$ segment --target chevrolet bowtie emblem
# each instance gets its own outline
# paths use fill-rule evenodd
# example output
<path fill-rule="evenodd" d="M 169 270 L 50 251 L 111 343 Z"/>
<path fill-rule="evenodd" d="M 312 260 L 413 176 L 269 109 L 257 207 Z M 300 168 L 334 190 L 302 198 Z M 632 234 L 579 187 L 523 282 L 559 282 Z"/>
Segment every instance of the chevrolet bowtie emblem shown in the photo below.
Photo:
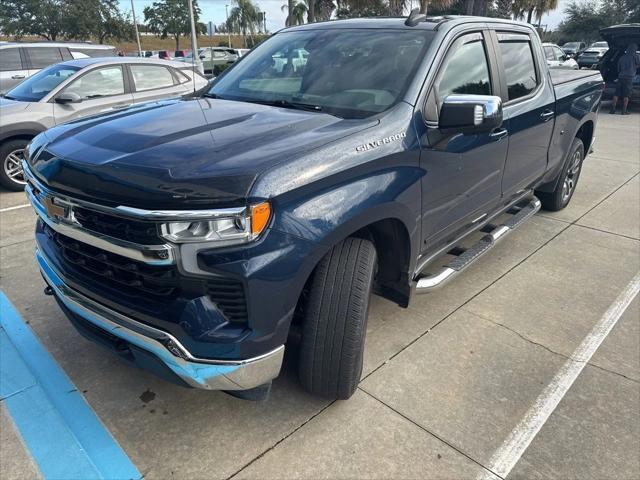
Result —
<path fill-rule="evenodd" d="M 63 207 L 56 205 L 51 197 L 46 197 L 43 202 L 46 211 L 48 216 L 52 218 L 57 218 L 55 217 L 64 218 L 65 216 L 65 210 Z"/>

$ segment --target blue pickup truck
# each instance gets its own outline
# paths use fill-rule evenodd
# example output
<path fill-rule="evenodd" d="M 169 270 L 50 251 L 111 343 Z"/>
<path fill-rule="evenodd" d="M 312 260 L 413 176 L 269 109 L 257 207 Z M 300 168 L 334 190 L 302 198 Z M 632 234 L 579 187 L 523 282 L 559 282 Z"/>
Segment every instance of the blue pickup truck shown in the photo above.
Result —
<path fill-rule="evenodd" d="M 357 19 L 311 24 L 286 29 L 270 37 L 215 80 L 208 90 L 184 98 L 157 102 L 57 126 L 37 136 L 29 145 L 25 165 L 26 191 L 38 215 L 36 257 L 49 293 L 83 335 L 105 346 L 123 358 L 183 386 L 226 391 L 241 398 L 264 399 L 280 371 L 286 347 L 296 363 L 302 385 L 317 396 L 348 399 L 360 380 L 370 297 L 374 292 L 406 308 L 412 295 L 431 292 L 459 274 L 542 207 L 553 211 L 566 207 L 575 191 L 583 160 L 592 147 L 603 84 L 599 71 L 549 71 L 536 31 L 529 25 L 494 19 L 470 17 L 427 18 L 414 12 L 407 18 Z"/>

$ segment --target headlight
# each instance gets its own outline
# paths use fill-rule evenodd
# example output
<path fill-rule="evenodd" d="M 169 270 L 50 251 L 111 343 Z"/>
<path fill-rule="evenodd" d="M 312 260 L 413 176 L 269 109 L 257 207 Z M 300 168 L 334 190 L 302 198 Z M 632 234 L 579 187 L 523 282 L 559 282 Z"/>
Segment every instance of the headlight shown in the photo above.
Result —
<path fill-rule="evenodd" d="M 250 242 L 258 237 L 267 226 L 271 214 L 269 201 L 252 206 L 239 213 L 202 220 L 168 222 L 161 224 L 161 235 L 166 239 L 174 243 L 184 243 L 211 242 L 212 246 L 225 246 Z"/>

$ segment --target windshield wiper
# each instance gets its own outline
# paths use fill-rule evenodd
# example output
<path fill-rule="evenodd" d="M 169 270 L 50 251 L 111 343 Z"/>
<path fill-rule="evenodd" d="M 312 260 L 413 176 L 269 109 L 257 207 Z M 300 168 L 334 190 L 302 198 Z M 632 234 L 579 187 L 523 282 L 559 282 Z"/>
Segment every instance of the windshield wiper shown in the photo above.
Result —
<path fill-rule="evenodd" d="M 269 100 L 248 99 L 244 99 L 240 101 L 245 101 L 249 103 L 255 103 L 265 105 L 287 108 L 309 111 L 322 112 L 322 107 L 318 105 L 302 103 L 300 102 L 294 102 L 282 99 L 267 101 Z"/>

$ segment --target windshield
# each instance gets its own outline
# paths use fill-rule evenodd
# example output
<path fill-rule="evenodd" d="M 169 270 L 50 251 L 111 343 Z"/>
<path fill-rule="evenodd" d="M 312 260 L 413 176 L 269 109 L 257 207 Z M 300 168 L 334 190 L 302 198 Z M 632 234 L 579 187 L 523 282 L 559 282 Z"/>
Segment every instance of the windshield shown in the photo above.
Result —
<path fill-rule="evenodd" d="M 567 43 L 563 45 L 563 48 L 570 49 L 575 49 L 579 48 L 579 43 L 575 42 L 570 42 L 572 43 Z"/>
<path fill-rule="evenodd" d="M 65 80 L 78 71 L 78 67 L 57 64 L 44 69 L 26 79 L 11 90 L 6 93 L 5 98 L 22 101 L 31 102 L 36 102 L 40 100 Z"/>
<path fill-rule="evenodd" d="M 306 108 L 348 118 L 362 118 L 384 111 L 401 99 L 433 35 L 430 31 L 332 29 L 279 33 L 257 47 L 254 52 L 218 78 L 209 91 L 209 95 L 225 99 L 270 104 L 286 107 Z"/>
<path fill-rule="evenodd" d="M 596 42 L 591 45 L 590 44 L 590 48 L 608 48 L 608 46 L 607 42 Z"/>

